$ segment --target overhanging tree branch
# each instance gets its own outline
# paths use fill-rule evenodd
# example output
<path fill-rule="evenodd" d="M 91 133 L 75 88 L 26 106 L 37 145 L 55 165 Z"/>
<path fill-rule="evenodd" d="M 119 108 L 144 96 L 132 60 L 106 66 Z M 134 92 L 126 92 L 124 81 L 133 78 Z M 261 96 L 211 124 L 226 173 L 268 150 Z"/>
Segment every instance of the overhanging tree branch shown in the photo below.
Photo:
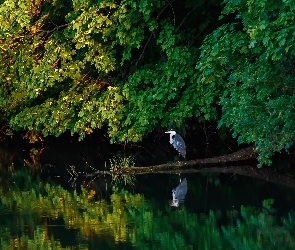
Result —
<path fill-rule="evenodd" d="M 52 33 L 56 31 L 64 28 L 70 25 L 69 24 L 68 22 L 67 24 L 65 24 L 57 26 L 51 30 L 41 30 L 44 34 L 45 32 L 45 36 L 47 36 Z"/>

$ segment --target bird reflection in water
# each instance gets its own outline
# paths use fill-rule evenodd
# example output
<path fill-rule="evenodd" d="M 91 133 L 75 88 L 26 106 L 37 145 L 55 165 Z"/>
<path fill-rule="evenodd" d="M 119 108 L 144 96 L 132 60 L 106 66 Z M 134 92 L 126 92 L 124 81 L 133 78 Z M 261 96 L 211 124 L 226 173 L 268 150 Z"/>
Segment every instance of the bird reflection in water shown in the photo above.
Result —
<path fill-rule="evenodd" d="M 185 198 L 185 196 L 187 192 L 187 181 L 185 177 L 176 188 L 172 190 L 172 197 L 171 206 L 178 207 L 179 205 L 179 203 L 183 203 Z"/>

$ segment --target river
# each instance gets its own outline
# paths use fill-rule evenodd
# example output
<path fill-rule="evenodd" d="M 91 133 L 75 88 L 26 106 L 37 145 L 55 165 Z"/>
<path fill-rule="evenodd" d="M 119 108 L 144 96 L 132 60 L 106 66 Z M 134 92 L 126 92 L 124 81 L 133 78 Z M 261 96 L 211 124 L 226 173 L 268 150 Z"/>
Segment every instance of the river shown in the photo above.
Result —
<path fill-rule="evenodd" d="M 40 154 L 42 147 L 32 148 L 26 153 L 16 155 L 2 147 L 1 155 L 0 206 L 0 249 L 166 249 L 295 249 L 295 189 L 286 185 L 280 185 L 264 180 L 255 179 L 235 174 L 227 174 L 203 172 L 199 173 L 150 174 L 133 176 L 128 179 L 121 178 L 115 179 L 108 175 L 91 175 L 92 168 L 99 168 L 98 164 L 104 165 L 102 160 L 95 161 L 93 156 L 77 157 L 81 149 L 67 147 L 68 156 L 62 149 L 64 145 L 60 145 L 60 149 L 49 147 Z M 172 191 L 186 179 L 187 187 L 183 200 L 172 207 Z"/>

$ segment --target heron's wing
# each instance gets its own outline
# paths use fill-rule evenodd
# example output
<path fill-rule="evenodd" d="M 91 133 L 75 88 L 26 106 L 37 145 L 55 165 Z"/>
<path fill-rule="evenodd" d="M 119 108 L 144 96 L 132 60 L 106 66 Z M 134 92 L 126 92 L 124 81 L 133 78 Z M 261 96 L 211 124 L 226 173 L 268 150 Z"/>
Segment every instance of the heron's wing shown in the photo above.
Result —
<path fill-rule="evenodd" d="M 173 147 L 184 157 L 185 157 L 186 153 L 186 145 L 183 139 L 179 134 L 175 134 L 173 139 L 174 139 Z"/>
<path fill-rule="evenodd" d="M 175 198 L 181 200 L 183 200 L 184 199 L 187 192 L 187 182 L 186 177 L 177 187 L 175 190 Z"/>

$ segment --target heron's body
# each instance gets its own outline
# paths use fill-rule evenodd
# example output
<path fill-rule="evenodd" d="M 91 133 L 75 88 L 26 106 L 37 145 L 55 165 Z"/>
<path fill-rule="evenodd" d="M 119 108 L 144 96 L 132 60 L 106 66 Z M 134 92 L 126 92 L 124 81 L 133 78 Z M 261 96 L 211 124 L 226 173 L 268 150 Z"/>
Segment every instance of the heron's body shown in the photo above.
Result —
<path fill-rule="evenodd" d="M 172 194 L 173 200 L 177 199 L 178 200 L 184 200 L 185 196 L 187 192 L 187 181 L 185 177 L 184 180 L 176 187 L 177 188 L 172 190 Z"/>
<path fill-rule="evenodd" d="M 182 137 L 173 130 L 170 131 L 164 132 L 170 134 L 170 144 L 174 145 L 173 146 L 184 159 L 186 155 L 186 146 L 184 141 Z"/>
<path fill-rule="evenodd" d="M 172 190 L 172 199 L 171 206 L 179 207 L 179 203 L 181 203 L 184 201 L 187 191 L 187 182 L 186 178 L 176 187 L 177 188 Z"/>

